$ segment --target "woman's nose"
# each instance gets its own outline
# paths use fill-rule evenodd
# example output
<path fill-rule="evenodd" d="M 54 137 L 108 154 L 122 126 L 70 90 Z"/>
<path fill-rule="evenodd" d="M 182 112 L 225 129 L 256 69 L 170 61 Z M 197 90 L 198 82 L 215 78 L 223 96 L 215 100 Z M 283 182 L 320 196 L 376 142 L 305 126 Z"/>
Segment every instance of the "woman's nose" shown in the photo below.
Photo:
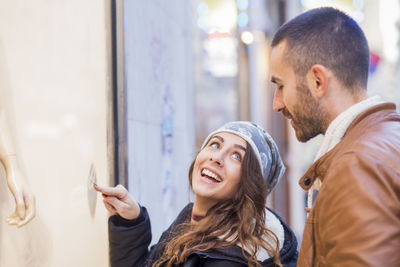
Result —
<path fill-rule="evenodd" d="M 211 155 L 210 160 L 211 161 L 215 162 L 217 165 L 222 166 L 223 166 L 223 155 L 222 151 L 217 151 L 219 152 L 215 152 Z"/>

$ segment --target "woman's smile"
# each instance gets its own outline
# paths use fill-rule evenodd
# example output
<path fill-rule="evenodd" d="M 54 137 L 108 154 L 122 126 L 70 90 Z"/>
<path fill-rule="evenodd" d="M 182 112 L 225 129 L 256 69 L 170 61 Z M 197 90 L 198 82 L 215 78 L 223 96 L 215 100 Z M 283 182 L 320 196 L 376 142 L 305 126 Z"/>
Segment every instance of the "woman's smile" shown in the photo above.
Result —
<path fill-rule="evenodd" d="M 206 182 L 207 183 L 218 183 L 222 182 L 222 181 L 221 177 L 214 172 L 206 168 L 203 168 L 201 172 L 202 180 Z"/>

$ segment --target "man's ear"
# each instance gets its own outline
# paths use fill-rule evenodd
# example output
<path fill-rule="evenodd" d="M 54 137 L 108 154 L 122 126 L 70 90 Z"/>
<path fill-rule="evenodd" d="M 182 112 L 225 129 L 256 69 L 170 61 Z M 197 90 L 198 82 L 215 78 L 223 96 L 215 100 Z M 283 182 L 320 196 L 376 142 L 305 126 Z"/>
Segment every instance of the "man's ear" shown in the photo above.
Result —
<path fill-rule="evenodd" d="M 329 70 L 325 67 L 324 66 L 319 64 L 314 64 L 310 69 L 307 75 L 307 79 L 309 88 L 312 94 L 315 98 L 320 99 L 325 95 L 328 87 L 328 80 Z"/>

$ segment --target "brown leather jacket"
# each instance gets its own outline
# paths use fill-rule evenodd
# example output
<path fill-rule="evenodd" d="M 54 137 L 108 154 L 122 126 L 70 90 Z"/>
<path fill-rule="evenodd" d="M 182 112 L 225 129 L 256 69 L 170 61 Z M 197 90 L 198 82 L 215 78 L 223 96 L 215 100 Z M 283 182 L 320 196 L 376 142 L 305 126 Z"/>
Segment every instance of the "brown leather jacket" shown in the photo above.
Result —
<path fill-rule="evenodd" d="M 321 178 L 322 186 L 307 218 L 297 266 L 400 266 L 400 114 L 396 113 L 396 106 L 392 103 L 384 103 L 371 108 L 359 115 L 352 123 L 340 143 L 314 163 L 303 176 L 299 183 L 305 190 L 309 189 L 317 177 Z"/>

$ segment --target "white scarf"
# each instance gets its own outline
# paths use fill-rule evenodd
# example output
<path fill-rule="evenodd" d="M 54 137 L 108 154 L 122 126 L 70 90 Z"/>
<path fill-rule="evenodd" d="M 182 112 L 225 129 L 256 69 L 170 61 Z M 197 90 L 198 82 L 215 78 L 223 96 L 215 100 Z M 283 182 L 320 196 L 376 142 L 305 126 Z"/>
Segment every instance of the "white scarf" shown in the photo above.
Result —
<path fill-rule="evenodd" d="M 384 103 L 379 96 L 374 96 L 366 99 L 353 105 L 337 116 L 329 125 L 323 138 L 322 143 L 318 151 L 314 162 L 316 161 L 340 142 L 348 128 L 355 118 L 364 111 L 371 107 L 379 104 Z M 307 207 L 311 210 L 313 197 L 314 190 L 319 190 L 322 184 L 321 179 L 316 179 L 311 187 L 308 192 Z"/>

